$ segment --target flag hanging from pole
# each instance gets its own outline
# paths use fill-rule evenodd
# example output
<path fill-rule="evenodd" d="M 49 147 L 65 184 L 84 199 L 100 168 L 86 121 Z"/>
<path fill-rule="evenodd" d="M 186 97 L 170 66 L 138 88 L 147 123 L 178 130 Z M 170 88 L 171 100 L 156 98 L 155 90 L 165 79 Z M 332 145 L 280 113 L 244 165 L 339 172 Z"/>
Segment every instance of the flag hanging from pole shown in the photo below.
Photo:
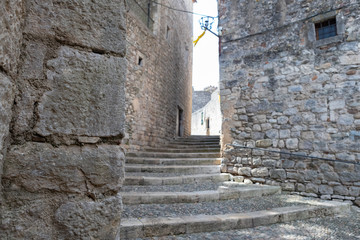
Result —
<path fill-rule="evenodd" d="M 196 45 L 201 38 L 205 35 L 206 30 L 204 30 L 204 31 L 194 42 L 193 40 L 194 46 L 196 46 Z"/>

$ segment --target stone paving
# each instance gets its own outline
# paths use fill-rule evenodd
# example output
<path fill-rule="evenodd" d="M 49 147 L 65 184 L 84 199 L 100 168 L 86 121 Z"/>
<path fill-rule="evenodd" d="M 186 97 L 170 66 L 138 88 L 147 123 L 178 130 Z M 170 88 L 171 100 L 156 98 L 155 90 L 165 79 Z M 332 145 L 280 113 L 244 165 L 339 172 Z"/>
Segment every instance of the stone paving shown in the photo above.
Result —
<path fill-rule="evenodd" d="M 360 239 L 360 209 L 353 206 L 351 213 L 347 214 L 324 218 L 312 218 L 314 219 L 296 221 L 289 223 L 284 223 L 267 226 L 260 226 L 255 228 L 251 228 L 239 230 L 213 232 L 181 235 L 177 236 L 156 237 L 152 238 L 142 238 L 145 240 L 211 240 L 219 239 L 224 240 L 265 240 L 263 239 L 272 240 L 353 240 Z"/>

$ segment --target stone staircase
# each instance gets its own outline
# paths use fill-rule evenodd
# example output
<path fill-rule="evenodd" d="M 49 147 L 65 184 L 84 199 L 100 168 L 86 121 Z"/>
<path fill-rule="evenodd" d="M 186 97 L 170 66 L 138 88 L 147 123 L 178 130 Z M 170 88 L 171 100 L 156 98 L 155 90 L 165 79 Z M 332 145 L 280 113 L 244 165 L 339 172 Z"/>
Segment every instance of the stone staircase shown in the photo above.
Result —
<path fill-rule="evenodd" d="M 231 181 L 231 175 L 219 173 L 221 160 L 220 156 L 219 137 L 215 136 L 192 136 L 188 138 L 178 138 L 162 148 L 146 148 L 140 152 L 129 152 L 126 157 L 125 176 L 125 183 L 122 191 L 124 210 L 121 225 L 121 239 L 128 239 L 207 232 L 246 228 L 315 217 L 332 215 L 350 210 L 350 204 L 341 202 L 330 201 L 322 201 L 293 195 L 281 194 L 281 189 L 277 186 L 248 185 Z"/>

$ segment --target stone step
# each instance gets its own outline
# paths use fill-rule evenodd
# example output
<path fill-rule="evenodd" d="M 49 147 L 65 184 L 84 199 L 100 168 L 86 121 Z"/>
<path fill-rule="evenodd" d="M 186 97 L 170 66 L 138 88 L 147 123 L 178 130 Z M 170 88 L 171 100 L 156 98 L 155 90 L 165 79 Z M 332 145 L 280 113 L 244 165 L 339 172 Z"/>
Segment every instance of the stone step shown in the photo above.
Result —
<path fill-rule="evenodd" d="M 123 204 L 159 204 L 182 203 L 193 203 L 224 200 L 233 199 L 255 197 L 259 197 L 274 194 L 281 193 L 281 188 L 277 186 L 271 186 L 249 185 L 242 184 L 238 183 L 232 184 L 224 184 L 223 186 L 219 186 L 217 190 L 198 191 L 176 192 L 166 191 L 168 192 L 123 192 L 122 194 Z M 176 189 L 176 186 L 173 188 Z"/>
<path fill-rule="evenodd" d="M 123 186 L 122 185 L 121 192 L 128 192 L 126 193 L 133 192 L 143 193 L 146 192 L 187 192 L 204 191 L 213 190 L 217 189 L 227 183 L 231 183 L 230 181 L 220 182 L 213 182 L 205 181 L 201 183 L 176 184 L 178 185 L 139 185 Z"/>
<path fill-rule="evenodd" d="M 211 138 L 203 139 L 197 138 L 194 138 L 190 139 L 176 139 L 171 142 L 183 142 L 187 143 L 196 142 L 215 142 L 219 143 L 220 141 L 220 139 L 218 138 Z"/>
<path fill-rule="evenodd" d="M 178 137 L 175 139 L 210 139 L 208 138 L 213 139 L 220 139 L 220 135 L 191 135 L 188 137 Z"/>
<path fill-rule="evenodd" d="M 246 212 L 237 212 L 233 213 L 208 215 L 202 214 L 175 216 L 144 217 L 138 218 L 124 218 L 121 222 L 121 233 L 120 235 L 122 239 L 129 239 L 149 237 L 173 235 L 186 234 L 202 232 L 222 231 L 227 230 L 249 228 L 278 223 L 311 218 L 328 216 L 350 211 L 350 203 L 331 201 L 314 201 L 310 203 L 292 206 L 278 207 L 256 211 Z"/>
<path fill-rule="evenodd" d="M 221 163 L 222 158 L 154 158 L 134 157 L 127 157 L 126 160 L 126 164 L 146 164 L 167 165 L 220 165 Z"/>
<path fill-rule="evenodd" d="M 230 174 L 223 173 L 221 174 L 200 174 L 180 176 L 168 176 L 164 177 L 158 176 L 132 176 L 126 173 L 124 185 L 130 186 L 137 185 L 172 185 L 196 183 L 213 182 L 221 182 L 230 180 Z"/>
<path fill-rule="evenodd" d="M 215 145 L 219 145 L 219 141 L 187 141 L 189 142 L 181 141 L 172 141 L 171 144 L 182 145 L 204 145 L 206 146 L 213 145 L 211 146 Z"/>
<path fill-rule="evenodd" d="M 126 157 L 141 157 L 160 158 L 218 158 L 220 157 L 220 153 L 174 153 L 154 152 L 130 152 L 126 154 Z"/>
<path fill-rule="evenodd" d="M 159 152 L 178 153 L 188 153 L 207 152 L 220 152 L 220 146 L 215 146 L 213 147 L 192 148 L 181 149 L 177 148 L 144 148 L 144 151 L 149 152 Z"/>
<path fill-rule="evenodd" d="M 220 201 L 210 201 L 191 203 L 180 203 L 158 204 L 142 204 L 132 205 L 124 204 L 123 218 L 135 218 L 158 217 L 176 217 L 190 215 L 212 215 L 236 213 L 241 213 L 266 210 L 279 207 L 302 206 L 308 206 L 318 204 L 320 200 L 318 199 L 302 197 L 298 195 L 291 195 L 284 193 L 286 194 L 275 194 L 252 198 L 243 198 L 231 199 Z"/>
<path fill-rule="evenodd" d="M 125 167 L 125 173 L 136 172 L 161 173 L 173 173 L 194 174 L 199 174 L 216 173 L 220 173 L 220 166 L 218 165 L 155 165 L 135 164 L 126 164 Z"/>
<path fill-rule="evenodd" d="M 197 144 L 187 145 L 181 144 L 169 143 L 164 146 L 165 147 L 169 148 L 184 149 L 194 149 L 211 148 L 218 148 L 221 146 L 217 143 L 218 144 Z"/>

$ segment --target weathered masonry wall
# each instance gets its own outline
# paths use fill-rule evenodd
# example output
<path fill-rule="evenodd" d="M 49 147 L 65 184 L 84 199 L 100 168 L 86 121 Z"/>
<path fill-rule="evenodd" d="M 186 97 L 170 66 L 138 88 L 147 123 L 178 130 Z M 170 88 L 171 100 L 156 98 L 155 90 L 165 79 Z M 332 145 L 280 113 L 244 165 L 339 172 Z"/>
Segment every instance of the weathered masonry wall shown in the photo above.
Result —
<path fill-rule="evenodd" d="M 126 85 L 126 134 L 124 142 L 124 148 L 139 148 L 143 146 L 154 146 L 163 143 L 176 136 L 178 107 L 183 110 L 183 132 L 184 136 L 190 135 L 191 125 L 192 63 L 192 15 L 175 11 L 153 3 L 152 8 L 152 16 L 153 24 L 149 28 L 135 10 L 129 9 L 127 16 L 128 31 L 127 38 L 128 52 L 127 57 L 128 63 L 128 75 Z M 162 4 L 178 9 L 192 11 L 192 1 L 188 0 L 174 1 L 161 1 Z"/>
<path fill-rule="evenodd" d="M 223 29 L 220 60 L 221 76 L 221 105 L 223 116 L 223 146 L 224 154 L 223 171 L 241 175 L 255 182 L 271 184 L 279 184 L 286 190 L 299 192 L 305 195 L 318 196 L 327 199 L 335 198 L 353 200 L 359 204 L 360 199 L 360 145 L 360 11 L 359 2 L 350 0 L 312 1 L 296 1 L 280 0 L 264 1 L 246 0 L 242 1 L 228 0 L 219 0 L 220 24 Z M 337 23 L 337 36 L 322 40 L 316 40 L 314 24 L 335 16 Z M 336 162 L 294 156 L 253 149 L 245 149 L 240 146 L 252 147 L 346 161 L 350 163 Z"/>
<path fill-rule="evenodd" d="M 126 32 L 125 7 L 123 0 L 101 1 L 4 0 L 0 6 L 0 175 L 1 182 L 0 195 L 0 239 L 119 239 L 119 228 L 122 206 L 121 197 L 118 193 L 124 179 L 124 153 L 119 145 L 124 135 L 125 115 L 125 85 L 127 66 L 125 55 L 126 46 L 125 37 Z"/>

